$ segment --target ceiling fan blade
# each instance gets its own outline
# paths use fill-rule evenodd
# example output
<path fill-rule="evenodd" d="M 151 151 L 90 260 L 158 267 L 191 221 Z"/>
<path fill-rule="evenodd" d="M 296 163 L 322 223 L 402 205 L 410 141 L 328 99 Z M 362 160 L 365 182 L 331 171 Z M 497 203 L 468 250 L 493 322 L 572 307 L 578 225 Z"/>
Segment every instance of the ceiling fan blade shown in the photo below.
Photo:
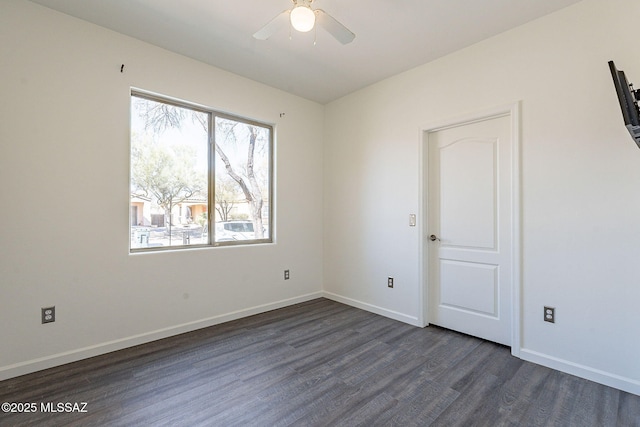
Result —
<path fill-rule="evenodd" d="M 254 38 L 261 40 L 266 40 L 282 28 L 288 27 L 289 17 L 291 10 L 285 10 L 279 14 L 263 27 L 255 33 L 253 35 Z"/>
<path fill-rule="evenodd" d="M 355 34 L 348 29 L 334 18 L 321 9 L 316 9 L 315 11 L 317 23 L 322 27 L 341 43 L 343 44 L 347 44 L 354 40 Z"/>

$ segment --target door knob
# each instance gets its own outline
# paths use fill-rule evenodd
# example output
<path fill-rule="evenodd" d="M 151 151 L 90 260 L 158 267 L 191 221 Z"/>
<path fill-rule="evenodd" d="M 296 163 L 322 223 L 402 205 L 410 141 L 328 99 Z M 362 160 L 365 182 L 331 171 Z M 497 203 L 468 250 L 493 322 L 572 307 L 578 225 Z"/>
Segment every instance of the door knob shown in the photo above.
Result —
<path fill-rule="evenodd" d="M 429 236 L 430 241 L 439 241 L 442 240 L 435 235 L 433 234 Z"/>

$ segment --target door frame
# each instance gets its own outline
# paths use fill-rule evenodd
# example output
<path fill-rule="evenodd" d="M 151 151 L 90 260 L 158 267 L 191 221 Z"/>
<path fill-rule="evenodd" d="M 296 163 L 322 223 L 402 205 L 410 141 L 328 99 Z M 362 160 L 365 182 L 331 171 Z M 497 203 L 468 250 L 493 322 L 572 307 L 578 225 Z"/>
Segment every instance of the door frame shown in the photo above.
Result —
<path fill-rule="evenodd" d="M 427 236 L 429 230 L 427 229 L 429 208 L 427 195 L 429 174 L 428 141 L 429 134 L 438 131 L 489 119 L 506 116 L 510 117 L 511 129 L 511 196 L 512 200 L 511 229 L 512 236 L 511 261 L 512 265 L 511 284 L 511 354 L 519 358 L 521 344 L 520 340 L 521 332 L 521 199 L 520 159 L 521 133 L 520 127 L 521 115 L 520 101 L 487 109 L 452 118 L 444 119 L 422 126 L 419 133 L 419 168 L 420 172 L 419 193 L 419 204 L 421 211 L 419 215 L 420 254 L 420 298 L 419 323 L 424 327 L 428 326 L 429 312 L 429 270 L 429 248 Z"/>

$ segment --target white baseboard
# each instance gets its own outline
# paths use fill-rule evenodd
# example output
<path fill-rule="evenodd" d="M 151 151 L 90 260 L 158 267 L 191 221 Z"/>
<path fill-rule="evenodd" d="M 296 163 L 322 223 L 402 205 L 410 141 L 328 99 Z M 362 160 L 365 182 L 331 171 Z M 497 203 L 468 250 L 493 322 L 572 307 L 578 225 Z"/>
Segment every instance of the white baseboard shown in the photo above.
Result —
<path fill-rule="evenodd" d="M 631 393 L 636 395 L 640 395 L 640 381 L 634 380 L 614 374 L 589 367 L 534 351 L 526 349 L 520 349 L 520 358 L 524 360 L 566 373 L 585 379 Z"/>
<path fill-rule="evenodd" d="M 34 372 L 96 356 L 161 339 L 242 318 L 322 297 L 322 292 L 313 293 L 249 308 L 221 315 L 182 324 L 166 328 L 95 345 L 18 363 L 6 366 L 0 368 L 0 381 Z"/>
<path fill-rule="evenodd" d="M 328 292 L 316 292 L 296 297 L 261 305 L 233 312 L 146 333 L 49 356 L 6 366 L 0 368 L 0 381 L 65 364 L 165 338 L 261 313 L 322 297 L 412 325 L 422 327 L 418 318 L 339 295 Z M 640 396 L 640 381 L 634 380 L 527 349 L 521 348 L 519 352 L 519 357 L 524 360 L 634 394 Z"/>
<path fill-rule="evenodd" d="M 414 316 L 410 316 L 403 313 L 390 310 L 370 304 L 332 293 L 328 292 L 323 292 L 322 294 L 325 298 L 351 306 L 383 316 L 419 327 L 424 327 L 420 323 L 418 318 Z"/>

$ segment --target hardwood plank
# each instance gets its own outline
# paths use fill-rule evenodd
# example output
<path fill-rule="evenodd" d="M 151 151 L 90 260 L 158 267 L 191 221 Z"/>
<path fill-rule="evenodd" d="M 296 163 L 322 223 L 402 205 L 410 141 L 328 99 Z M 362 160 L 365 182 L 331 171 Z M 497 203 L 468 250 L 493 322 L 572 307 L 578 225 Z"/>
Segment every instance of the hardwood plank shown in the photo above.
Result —
<path fill-rule="evenodd" d="M 619 401 L 617 417 L 617 422 L 619 426 L 640 427 L 640 396 L 638 396 L 623 392 L 619 392 L 620 396 Z"/>
<path fill-rule="evenodd" d="M 444 384 L 428 380 L 422 382 L 412 392 L 413 399 L 401 404 L 396 412 L 391 419 L 383 424 L 390 426 L 427 426 L 432 424 L 461 394 Z"/>
<path fill-rule="evenodd" d="M 483 416 L 488 419 L 501 420 L 501 425 L 517 427 L 522 425 L 526 425 L 522 420 L 529 409 L 533 401 L 539 396 L 548 377 L 552 370 L 541 366 L 522 362 L 520 368 L 515 372 L 514 376 L 508 379 L 497 393 L 488 397 Z"/>
<path fill-rule="evenodd" d="M 398 401 L 385 393 L 377 394 L 373 399 L 366 402 L 359 407 L 353 407 L 349 414 L 336 420 L 333 420 L 332 425 L 349 427 L 354 426 L 367 426 L 382 425 L 391 417 L 398 405 Z"/>
<path fill-rule="evenodd" d="M 443 411 L 435 420 L 432 424 L 434 426 L 441 426 L 464 425 L 473 422 L 474 425 L 493 425 L 494 420 L 488 420 L 481 418 L 480 414 L 486 401 L 485 396 L 494 394 L 499 386 L 499 378 L 492 374 L 484 372 L 481 372 L 476 378 L 474 382 L 468 385 L 463 393 Z"/>
<path fill-rule="evenodd" d="M 12 379 L 0 382 L 0 402 L 88 402 L 88 413 L 38 413 L 24 414 L 0 413 L 0 425 L 5 426 L 244 426 L 324 426 L 328 425 L 449 426 L 640 426 L 640 397 L 513 358 L 508 348 L 437 327 L 418 328 L 324 299 L 303 303 Z"/>

